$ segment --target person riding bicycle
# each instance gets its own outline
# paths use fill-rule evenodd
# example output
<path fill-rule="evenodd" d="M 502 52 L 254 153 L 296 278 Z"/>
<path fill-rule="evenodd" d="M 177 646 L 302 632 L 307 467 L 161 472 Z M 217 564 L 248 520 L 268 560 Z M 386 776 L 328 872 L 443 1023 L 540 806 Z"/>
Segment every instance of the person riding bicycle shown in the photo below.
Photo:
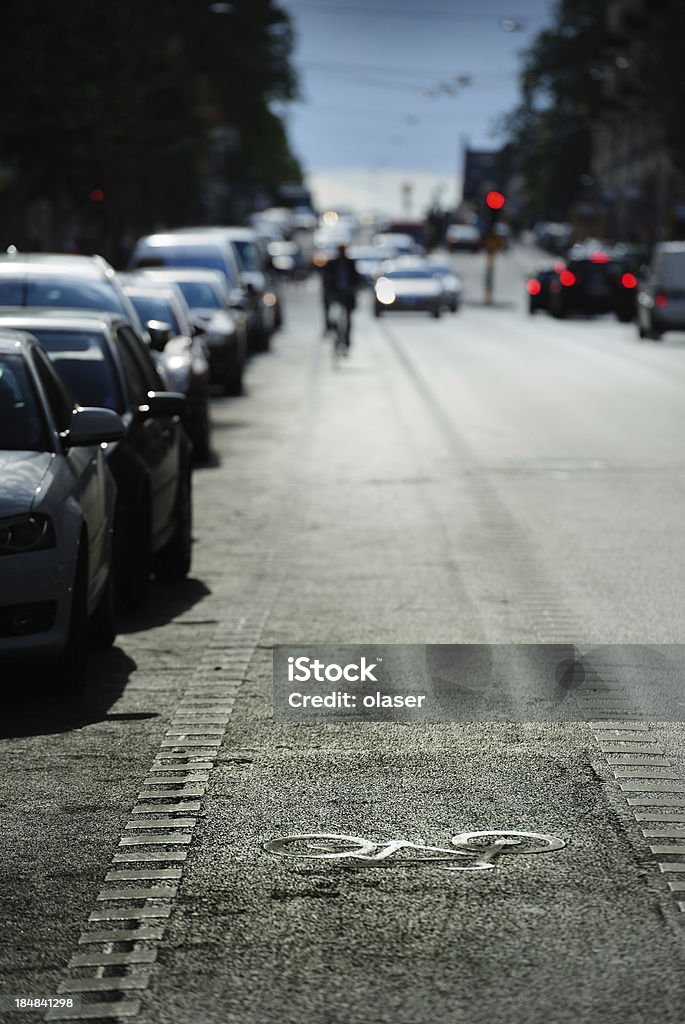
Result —
<path fill-rule="evenodd" d="M 336 256 L 327 262 L 322 271 L 322 279 L 325 322 L 325 334 L 333 328 L 330 316 L 330 308 L 333 303 L 340 303 L 347 311 L 347 335 L 345 340 L 348 348 L 350 344 L 351 313 L 356 308 L 356 295 L 361 279 L 354 262 L 347 254 L 346 244 L 340 244 Z"/>

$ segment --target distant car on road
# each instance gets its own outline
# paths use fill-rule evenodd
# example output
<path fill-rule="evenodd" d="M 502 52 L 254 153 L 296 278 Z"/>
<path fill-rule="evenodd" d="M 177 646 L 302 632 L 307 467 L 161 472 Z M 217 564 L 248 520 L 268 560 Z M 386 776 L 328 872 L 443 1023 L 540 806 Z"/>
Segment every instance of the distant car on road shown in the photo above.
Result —
<path fill-rule="evenodd" d="M 108 408 L 78 408 L 37 341 L 25 332 L 0 331 L 0 656 L 3 661 L 51 661 L 50 682 L 62 692 L 77 693 L 85 678 L 88 646 L 108 647 L 115 637 L 111 579 L 111 555 L 115 505 L 115 486 L 107 466 L 102 445 L 120 440 L 125 428 L 119 416 Z"/>
<path fill-rule="evenodd" d="M 438 276 L 442 284 L 445 306 L 453 313 L 457 312 L 462 300 L 463 288 L 462 283 L 449 260 L 444 256 L 433 254 L 426 257 L 426 263 L 431 272 Z"/>
<path fill-rule="evenodd" d="M 106 458 L 117 485 L 114 540 L 114 581 L 120 602 L 127 608 L 141 607 L 148 594 L 152 570 L 163 580 L 179 580 L 189 572 L 191 556 L 191 446 L 180 421 L 186 399 L 180 394 L 168 392 L 154 365 L 150 351 L 134 331 L 129 321 L 115 314 L 81 310 L 27 309 L 0 310 L 0 327 L 29 331 L 43 346 L 61 379 L 80 405 L 105 407 L 119 413 L 124 429 L 115 443 L 107 447 Z"/>
<path fill-rule="evenodd" d="M 439 318 L 444 304 L 444 293 L 440 278 L 427 269 L 395 267 L 391 265 L 375 283 L 374 314 L 377 318 L 387 312 L 396 311 L 427 311 L 435 318 Z"/>
<path fill-rule="evenodd" d="M 565 263 L 559 262 L 553 266 L 537 270 L 526 282 L 526 290 L 528 297 L 528 311 L 531 315 L 540 310 L 549 311 L 550 295 L 550 286 L 552 281 L 558 278 L 559 273 L 566 269 Z"/>
<path fill-rule="evenodd" d="M 685 330 L 685 242 L 666 242 L 655 245 L 650 269 L 646 277 L 639 285 L 637 299 L 637 320 L 639 337 L 659 340 L 667 330 Z"/>
<path fill-rule="evenodd" d="M 480 251 L 482 244 L 482 239 L 480 230 L 474 225 L 468 224 L 452 224 L 447 227 L 445 235 L 445 242 L 449 249 L 453 251 L 466 251 L 474 253 Z"/>
<path fill-rule="evenodd" d="M 636 309 L 637 277 L 627 267 L 625 260 L 605 249 L 589 250 L 577 245 L 571 251 L 564 267 L 549 282 L 549 309 L 554 317 L 563 318 L 574 312 L 590 314 L 614 313 L 620 322 L 629 322 L 634 318 Z"/>

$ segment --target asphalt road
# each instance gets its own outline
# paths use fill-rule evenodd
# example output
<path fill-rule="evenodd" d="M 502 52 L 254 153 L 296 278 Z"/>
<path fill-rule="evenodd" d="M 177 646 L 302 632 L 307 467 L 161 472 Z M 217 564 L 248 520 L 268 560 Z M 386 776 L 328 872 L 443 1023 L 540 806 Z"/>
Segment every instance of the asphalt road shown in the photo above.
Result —
<path fill-rule="evenodd" d="M 685 863 L 683 708 L 685 533 L 683 506 L 685 339 L 673 334 L 659 344 L 638 341 L 635 329 L 608 318 L 558 322 L 523 310 L 523 279 L 537 257 L 516 249 L 499 259 L 495 306 L 482 306 L 482 258 L 456 257 L 467 293 L 462 310 L 435 321 L 415 313 L 373 319 L 364 301 L 355 315 L 353 354 L 334 367 L 314 283 L 290 288 L 286 328 L 250 367 L 245 397 L 214 403 L 215 460 L 196 473 L 194 577 L 182 585 L 156 589 L 146 616 L 125 621 L 115 649 L 94 661 L 85 700 L 63 708 L 50 699 L 49 680 L 11 682 L 2 723 L 3 907 L 1 923 L 0 992 L 42 996 L 83 991 L 82 1019 L 135 1019 L 144 1024 L 486 1024 L 629 1024 L 682 1022 L 685 992 L 680 881 Z M 563 644 L 591 669 L 585 683 L 567 694 L 572 715 L 490 721 L 486 708 L 441 723 L 284 723 L 272 720 L 271 645 L 294 644 Z M 420 844 L 448 848 L 457 833 L 487 830 L 539 832 L 565 841 L 565 848 L 526 856 L 503 853 L 483 870 L 445 870 L 480 864 L 477 854 L 421 864 Z M 341 834 L 361 840 L 285 848 L 303 854 L 361 850 L 384 859 L 285 857 L 264 846 L 280 836 Z M 4 1021 L 38 1021 L 41 1013 L 0 1013 Z M 650 705 L 657 678 L 666 703 Z M 415 843 L 392 852 L 391 839 Z"/>

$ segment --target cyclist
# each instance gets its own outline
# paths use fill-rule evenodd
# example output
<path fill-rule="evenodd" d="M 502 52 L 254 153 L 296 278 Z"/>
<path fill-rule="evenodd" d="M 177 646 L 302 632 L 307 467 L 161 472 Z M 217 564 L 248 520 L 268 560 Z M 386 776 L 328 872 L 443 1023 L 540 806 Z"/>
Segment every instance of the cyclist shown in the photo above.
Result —
<path fill-rule="evenodd" d="M 330 318 L 330 308 L 333 303 L 338 302 L 347 310 L 347 335 L 345 341 L 348 350 L 350 345 L 351 312 L 356 306 L 356 292 L 361 280 L 354 262 L 347 254 L 347 249 L 345 243 L 338 246 L 337 255 L 327 262 L 322 271 L 322 279 L 325 322 L 325 333 L 333 328 Z"/>

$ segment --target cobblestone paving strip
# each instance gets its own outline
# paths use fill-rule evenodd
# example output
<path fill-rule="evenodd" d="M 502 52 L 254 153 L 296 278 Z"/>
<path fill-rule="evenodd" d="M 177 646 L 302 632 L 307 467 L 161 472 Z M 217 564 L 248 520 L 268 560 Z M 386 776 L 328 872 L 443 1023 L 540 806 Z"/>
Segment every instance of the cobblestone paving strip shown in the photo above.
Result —
<path fill-rule="evenodd" d="M 149 966 L 156 961 L 158 947 L 164 936 L 164 920 L 169 918 L 184 868 L 171 865 L 184 862 L 187 855 L 180 847 L 189 846 L 199 818 L 187 814 L 199 811 L 238 690 L 261 636 L 266 612 L 259 612 L 276 596 L 273 584 L 254 594 L 254 611 L 242 616 L 237 622 L 220 625 L 195 670 L 142 784 L 139 796 L 106 873 L 105 884 L 96 897 L 97 906 L 77 942 L 91 951 L 74 953 L 68 964 L 68 973 L 58 988 L 61 994 L 85 993 L 88 997 L 78 1008 L 50 1010 L 44 1020 L 71 1020 L 130 1019 L 138 1014 L 142 1000 L 130 998 L 130 992 L 147 989 L 151 977 Z M 231 651 L 227 666 L 222 662 L 221 651 Z M 102 922 L 115 922 L 117 926 L 103 931 Z M 111 968 L 125 973 L 106 975 Z M 188 795 L 199 798 L 188 802 Z M 145 866 L 154 861 L 157 867 Z"/>

